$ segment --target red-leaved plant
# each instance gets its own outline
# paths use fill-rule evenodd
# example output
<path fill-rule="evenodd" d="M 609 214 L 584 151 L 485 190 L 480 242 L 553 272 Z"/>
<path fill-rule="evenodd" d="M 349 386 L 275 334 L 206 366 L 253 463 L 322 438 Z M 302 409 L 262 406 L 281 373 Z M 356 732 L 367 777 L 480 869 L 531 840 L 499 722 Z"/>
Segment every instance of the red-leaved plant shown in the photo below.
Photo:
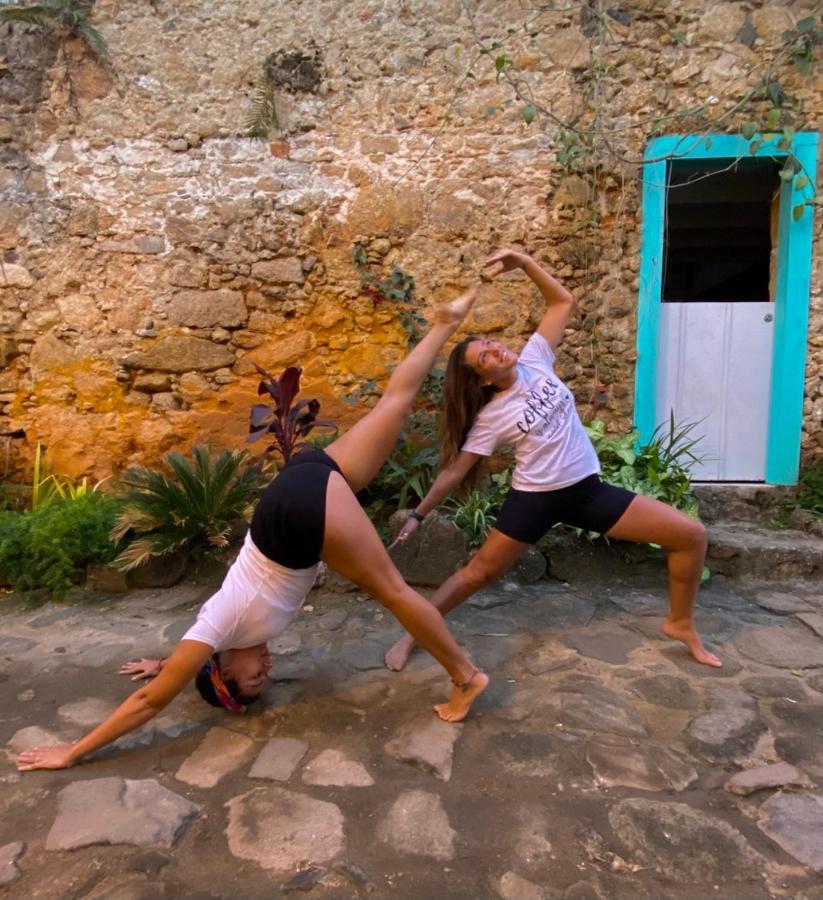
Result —
<path fill-rule="evenodd" d="M 285 464 L 295 451 L 306 443 L 304 439 L 317 427 L 337 429 L 332 421 L 317 419 L 320 403 L 315 399 L 294 401 L 299 392 L 302 369 L 298 367 L 288 367 L 276 378 L 254 362 L 256 369 L 263 379 L 258 386 L 258 395 L 268 394 L 274 402 L 274 407 L 267 404 L 255 404 L 250 411 L 250 424 L 247 442 L 253 442 L 268 434 L 273 435 L 274 440 L 266 449 L 265 453 L 279 452 Z"/>

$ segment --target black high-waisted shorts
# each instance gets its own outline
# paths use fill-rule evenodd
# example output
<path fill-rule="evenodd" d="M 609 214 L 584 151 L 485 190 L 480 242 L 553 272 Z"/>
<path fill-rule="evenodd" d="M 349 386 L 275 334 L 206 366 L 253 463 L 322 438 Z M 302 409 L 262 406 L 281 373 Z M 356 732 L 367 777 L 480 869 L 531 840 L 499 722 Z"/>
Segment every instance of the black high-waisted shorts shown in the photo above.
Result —
<path fill-rule="evenodd" d="M 268 558 L 279 564 L 292 569 L 308 568 L 319 561 L 324 539 L 326 495 L 328 480 L 332 472 L 341 472 L 336 463 L 322 449 L 310 448 L 297 453 L 266 488 L 255 510 L 250 527 L 251 537 L 257 548 Z"/>
<path fill-rule="evenodd" d="M 570 486 L 556 490 L 533 492 L 511 489 L 506 497 L 497 519 L 495 526 L 500 532 L 517 541 L 534 544 L 555 524 L 561 523 L 605 534 L 616 524 L 636 495 L 627 490 L 602 482 L 597 475 L 593 474 Z"/>

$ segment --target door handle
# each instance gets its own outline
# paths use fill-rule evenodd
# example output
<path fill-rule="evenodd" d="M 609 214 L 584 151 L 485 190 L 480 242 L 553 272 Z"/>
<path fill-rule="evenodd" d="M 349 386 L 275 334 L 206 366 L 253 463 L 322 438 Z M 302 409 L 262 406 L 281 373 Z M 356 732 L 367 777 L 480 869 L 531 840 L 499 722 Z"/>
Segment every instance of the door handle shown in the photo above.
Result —
<path fill-rule="evenodd" d="M 769 322 L 773 321 L 774 316 L 770 313 L 766 313 L 768 314 L 765 314 L 764 319 L 765 322 Z"/>

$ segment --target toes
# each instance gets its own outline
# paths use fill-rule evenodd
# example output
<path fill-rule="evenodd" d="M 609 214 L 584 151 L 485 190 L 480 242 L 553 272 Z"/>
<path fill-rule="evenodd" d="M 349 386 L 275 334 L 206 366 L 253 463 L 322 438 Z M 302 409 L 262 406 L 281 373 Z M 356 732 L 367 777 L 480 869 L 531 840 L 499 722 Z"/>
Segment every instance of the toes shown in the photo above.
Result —
<path fill-rule="evenodd" d="M 440 718 L 442 720 L 451 723 L 458 723 L 466 717 L 468 710 L 467 710 L 461 714 L 448 708 L 448 704 L 440 704 L 434 706 L 434 710 Z"/>
<path fill-rule="evenodd" d="M 434 706 L 434 710 L 441 720 L 452 723 L 454 714 L 449 710 L 446 704 L 439 704 Z"/>

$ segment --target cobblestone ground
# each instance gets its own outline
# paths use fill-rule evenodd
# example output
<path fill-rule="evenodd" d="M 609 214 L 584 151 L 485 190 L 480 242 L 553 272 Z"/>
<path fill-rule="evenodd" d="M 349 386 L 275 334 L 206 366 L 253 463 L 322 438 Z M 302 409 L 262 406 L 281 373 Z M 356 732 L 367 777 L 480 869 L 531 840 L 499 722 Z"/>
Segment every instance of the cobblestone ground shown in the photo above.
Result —
<path fill-rule="evenodd" d="M 271 645 L 276 660 L 265 702 L 243 717 L 210 709 L 189 690 L 156 721 L 107 752 L 68 771 L 17 774 L 10 754 L 0 761 L 0 878 L 10 896 L 54 898 L 269 897 L 284 891 L 311 891 L 312 897 L 494 898 L 725 898 L 823 898 L 823 590 L 812 582 L 743 585 L 714 579 L 701 590 L 698 625 L 727 665 L 719 671 L 697 665 L 656 631 L 666 604 L 662 580 L 648 575 L 623 582 L 568 585 L 547 581 L 531 586 L 501 585 L 478 596 L 451 619 L 458 636 L 494 680 L 469 721 L 458 727 L 438 722 L 430 706 L 446 693 L 446 678 L 421 652 L 397 675 L 382 668 L 382 655 L 400 630 L 376 604 L 355 593 L 314 592 L 296 626 Z M 75 737 L 98 721 L 131 687 L 115 673 L 122 659 L 163 654 L 184 631 L 205 594 L 203 587 L 188 586 L 33 608 L 8 595 L 0 604 L 1 741 L 10 750 Z"/>

